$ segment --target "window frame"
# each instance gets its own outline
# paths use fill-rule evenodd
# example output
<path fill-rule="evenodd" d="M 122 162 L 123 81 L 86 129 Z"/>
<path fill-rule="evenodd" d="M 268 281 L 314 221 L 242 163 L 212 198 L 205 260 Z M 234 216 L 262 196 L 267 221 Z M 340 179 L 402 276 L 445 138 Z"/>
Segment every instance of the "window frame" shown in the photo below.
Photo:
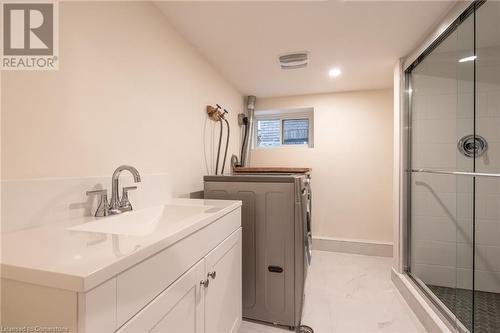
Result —
<path fill-rule="evenodd" d="M 309 108 L 291 109 L 258 110 L 256 110 L 254 114 L 254 119 L 252 149 L 283 149 L 306 148 L 314 148 L 314 108 L 308 107 Z M 303 119 L 308 119 L 308 144 L 283 144 L 283 133 L 284 129 L 283 122 L 285 120 L 300 120 Z M 274 146 L 261 147 L 257 146 L 257 139 L 258 129 L 257 122 L 260 120 L 280 120 L 280 145 Z"/>

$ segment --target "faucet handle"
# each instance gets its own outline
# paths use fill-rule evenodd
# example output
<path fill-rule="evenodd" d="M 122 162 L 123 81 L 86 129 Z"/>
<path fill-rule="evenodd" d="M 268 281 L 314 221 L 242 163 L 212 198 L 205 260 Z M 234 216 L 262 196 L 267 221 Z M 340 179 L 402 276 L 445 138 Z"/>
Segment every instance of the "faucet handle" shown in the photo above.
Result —
<path fill-rule="evenodd" d="M 96 217 L 101 217 L 109 215 L 109 205 L 107 197 L 107 192 L 106 188 L 101 190 L 95 190 L 87 191 L 86 194 L 87 196 L 96 195 L 100 195 L 100 199 L 98 207 L 94 215 Z"/>
<path fill-rule="evenodd" d="M 86 191 L 86 195 L 88 196 L 101 194 L 102 195 L 107 195 L 107 190 L 105 189 L 101 189 L 99 190 L 100 189 L 96 190 Z"/>
<path fill-rule="evenodd" d="M 123 187 L 122 189 L 124 193 L 125 193 L 131 190 L 136 190 L 137 188 L 137 186 L 129 186 L 127 187 Z"/>
<path fill-rule="evenodd" d="M 128 191 L 137 189 L 137 186 L 131 186 L 127 187 L 123 187 L 122 192 L 123 190 L 120 202 L 120 210 L 123 211 L 130 211 L 133 209 L 131 204 L 128 198 Z"/>

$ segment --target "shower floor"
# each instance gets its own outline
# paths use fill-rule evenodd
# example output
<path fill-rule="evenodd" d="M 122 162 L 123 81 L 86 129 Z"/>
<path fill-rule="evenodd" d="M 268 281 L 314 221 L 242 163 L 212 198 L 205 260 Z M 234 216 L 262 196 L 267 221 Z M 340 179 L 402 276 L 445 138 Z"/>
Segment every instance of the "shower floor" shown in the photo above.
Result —
<path fill-rule="evenodd" d="M 474 333 L 496 333 L 500 332 L 500 294 L 480 291 L 475 291 L 475 326 Z M 437 286 L 427 285 L 432 291 L 457 317 L 462 323 L 465 326 L 472 332 L 472 315 L 471 311 L 472 307 L 472 291 L 464 289 L 459 289 Z"/>

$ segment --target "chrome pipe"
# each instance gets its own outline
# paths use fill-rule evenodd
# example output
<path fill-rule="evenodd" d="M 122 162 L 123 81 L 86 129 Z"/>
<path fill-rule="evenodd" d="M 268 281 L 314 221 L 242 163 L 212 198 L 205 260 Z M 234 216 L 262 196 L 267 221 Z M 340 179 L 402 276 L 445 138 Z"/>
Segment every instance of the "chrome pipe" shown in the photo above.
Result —
<path fill-rule="evenodd" d="M 470 172 L 450 171 L 442 170 L 420 169 L 411 169 L 411 172 L 418 173 L 427 173 L 438 174 L 455 175 L 460 176 L 481 177 L 491 177 L 493 178 L 500 177 L 500 174 L 490 173 L 482 173 Z"/>

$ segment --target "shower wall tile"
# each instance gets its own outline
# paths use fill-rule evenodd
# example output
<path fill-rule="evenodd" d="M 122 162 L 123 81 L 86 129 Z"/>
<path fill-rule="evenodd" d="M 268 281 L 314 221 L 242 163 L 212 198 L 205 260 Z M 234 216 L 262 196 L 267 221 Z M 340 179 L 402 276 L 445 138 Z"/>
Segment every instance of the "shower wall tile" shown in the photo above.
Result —
<path fill-rule="evenodd" d="M 450 169 L 454 170 L 456 166 L 456 143 L 422 143 L 413 147 L 412 162 L 412 166 L 415 168 L 423 168 L 444 169 L 448 170 Z"/>
<path fill-rule="evenodd" d="M 456 224 L 453 218 L 447 217 L 419 216 L 413 216 L 412 221 L 412 235 L 417 239 L 424 241 L 451 242 L 457 242 Z"/>
<path fill-rule="evenodd" d="M 471 244 L 473 241 L 473 221 L 470 217 L 469 219 L 458 219 L 455 224 L 455 228 L 456 240 L 459 243 L 466 243 Z"/>
<path fill-rule="evenodd" d="M 500 142 L 500 117 L 477 117 L 476 122 L 476 133 L 484 137 L 489 142 Z"/>
<path fill-rule="evenodd" d="M 500 292 L 500 180 L 489 178 L 477 178 L 476 183 L 476 208 L 475 241 L 476 247 L 475 251 L 476 269 L 476 288 L 483 291 Z M 494 168 L 490 165 L 491 169 L 485 167 L 481 164 L 477 164 L 478 171 L 490 170 L 490 172 L 499 172 L 499 168 Z M 490 156 L 499 156 L 500 150 L 488 152 Z M 492 143 L 491 146 L 495 146 L 499 143 Z"/>
<path fill-rule="evenodd" d="M 500 91 L 494 91 L 496 92 L 488 93 L 486 98 L 487 102 L 487 115 L 491 117 L 500 117 Z"/>
<path fill-rule="evenodd" d="M 473 287 L 473 269 L 459 268 L 456 271 L 456 288 L 465 289 L 472 289 Z"/>
<path fill-rule="evenodd" d="M 496 220 L 490 220 L 478 219 L 476 222 L 476 244 L 481 245 L 494 246 L 499 247 L 500 233 L 500 223 Z M 500 257 L 492 258 L 500 262 Z"/>
<path fill-rule="evenodd" d="M 456 243 L 448 242 L 425 241 L 415 240 L 413 241 L 414 247 L 414 251 L 412 251 L 412 255 L 413 263 L 418 264 L 423 264 L 443 266 L 448 266 L 455 267 L 457 263 L 457 252 Z"/>
<path fill-rule="evenodd" d="M 432 190 L 437 193 L 456 193 L 459 188 L 461 184 L 456 180 L 460 180 L 454 176 L 446 176 L 433 174 L 423 173 L 414 173 L 412 176 L 412 180 L 413 184 L 412 191 L 415 192 L 428 192 Z"/>
<path fill-rule="evenodd" d="M 488 80 L 476 80 L 476 91 L 479 93 L 493 93 L 499 90 L 499 85 L 492 80 L 486 81 Z M 486 73 L 491 74 L 493 78 L 497 79 L 500 73 L 498 67 L 486 66 L 481 66 L 484 64 L 478 63 L 477 66 L 477 77 L 484 77 Z M 498 57 L 498 55 L 494 55 L 494 59 Z"/>
<path fill-rule="evenodd" d="M 500 196 L 491 194 L 487 195 L 483 195 L 477 191 L 476 194 L 475 206 L 476 208 L 476 219 L 485 219 L 496 220 L 500 219 Z"/>
<path fill-rule="evenodd" d="M 442 94 L 457 94 L 457 84 L 455 79 L 427 75 L 417 74 L 413 76 L 413 89 L 415 93 L 426 95 L 429 94 L 435 94 L 438 92 Z"/>
<path fill-rule="evenodd" d="M 467 177 L 452 177 L 455 178 L 457 185 L 457 193 L 473 193 L 474 186 L 473 185 L 472 179 Z M 465 170 L 468 170 L 468 168 L 465 168 Z"/>
<path fill-rule="evenodd" d="M 474 116 L 474 100 L 473 96 L 474 96 L 472 92 L 468 93 L 466 93 L 458 94 L 456 102 L 456 116 L 458 119 L 469 118 L 473 118 Z"/>
<path fill-rule="evenodd" d="M 476 269 L 475 276 L 475 281 L 476 289 L 483 291 L 491 292 L 500 293 L 500 273 L 496 272 L 486 271 L 477 271 Z"/>
<path fill-rule="evenodd" d="M 458 140 L 459 139 L 465 135 L 473 134 L 473 129 L 474 119 L 472 115 L 469 115 L 471 116 L 456 119 L 456 128 L 457 126 L 456 136 L 454 139 L 454 143 L 456 144 Z"/>
<path fill-rule="evenodd" d="M 476 181 L 476 190 L 479 196 L 480 195 L 499 195 L 500 193 L 500 182 L 495 180 L 491 181 L 491 178 L 490 180 L 482 179 L 478 178 Z"/>
<path fill-rule="evenodd" d="M 476 113 L 476 117 L 482 117 L 480 118 L 491 117 L 495 117 L 498 115 L 490 115 L 488 108 L 488 94 L 486 93 L 478 93 L 476 99 L 476 104 L 475 108 Z"/>
<path fill-rule="evenodd" d="M 457 243 L 455 244 L 456 250 L 456 255 L 457 263 L 456 267 L 460 269 L 472 269 L 473 265 L 473 248 L 472 243 Z"/>
<path fill-rule="evenodd" d="M 413 102 L 412 115 L 412 119 L 414 120 L 427 119 L 427 100 L 423 99 L 414 99 Z"/>
<path fill-rule="evenodd" d="M 423 216 L 444 217 L 448 217 L 452 219 L 456 219 L 457 209 L 457 194 L 453 193 L 445 193 L 437 194 L 433 192 L 415 192 L 411 199 L 412 201 L 412 216 Z"/>
<path fill-rule="evenodd" d="M 500 292 L 500 180 L 491 178 L 476 178 L 476 210 L 475 239 L 476 243 L 475 256 L 476 264 L 475 279 L 476 289 L 494 292 Z M 476 172 L 500 173 L 500 88 L 498 80 L 499 67 L 492 62 L 488 65 L 487 61 L 478 62 L 477 70 L 476 99 L 476 132 L 488 141 L 488 151 L 476 161 Z M 485 53 L 490 51 L 482 49 L 481 59 L 488 59 Z M 497 59 L 497 51 L 496 51 L 490 59 Z"/>
<path fill-rule="evenodd" d="M 497 173 L 500 169 L 499 167 L 500 163 L 500 143 L 494 142 L 488 142 L 488 151 L 482 156 L 476 159 L 476 172 L 484 172 Z"/>
<path fill-rule="evenodd" d="M 457 211 L 456 215 L 458 219 L 461 219 L 472 220 L 473 216 L 473 194 L 471 193 L 457 193 L 457 201 L 456 203 Z"/>
<path fill-rule="evenodd" d="M 474 170 L 474 166 L 473 159 L 465 156 L 461 154 L 458 150 L 458 149 L 457 145 L 454 146 L 455 150 L 456 150 L 455 154 L 456 158 L 456 170 L 459 171 L 471 172 Z M 458 137 L 457 138 L 457 144 L 459 140 L 462 136 Z"/>
<path fill-rule="evenodd" d="M 427 284 L 453 288 L 472 289 L 473 281 L 473 271 L 470 269 L 461 268 L 457 269 L 454 267 L 420 264 L 416 264 L 413 268 L 412 272 L 424 282 Z M 500 293 L 500 273 L 493 273 L 484 271 L 476 270 L 475 275 L 475 279 L 476 289 L 483 291 Z"/>
<path fill-rule="evenodd" d="M 431 94 L 427 95 L 427 119 L 456 119 L 457 115 L 457 108 L 456 110 L 457 102 L 457 93 L 451 93 L 449 94 Z"/>
<path fill-rule="evenodd" d="M 429 144 L 440 143 L 447 143 L 456 144 L 456 140 L 457 132 L 456 126 L 450 125 L 450 121 L 447 119 L 422 119 L 414 122 L 414 126 L 412 127 L 414 142 L 417 144 L 425 143 Z"/>
<path fill-rule="evenodd" d="M 487 292 L 500 293 L 500 273 L 478 270 L 474 272 L 470 269 L 457 269 L 457 276 L 456 287 L 464 289 L 472 289 L 473 284 L 473 280 L 472 278 L 474 273 L 475 282 L 474 280 L 475 290 L 483 291 Z"/>
<path fill-rule="evenodd" d="M 412 192 L 411 197 L 411 214 L 412 218 L 418 216 L 426 216 L 426 205 L 428 193 L 422 192 Z"/>
<path fill-rule="evenodd" d="M 430 216 L 447 217 L 455 219 L 460 211 L 456 209 L 462 207 L 458 206 L 457 208 L 457 202 L 458 198 L 456 193 L 443 193 L 439 194 L 435 193 L 430 193 L 427 197 L 427 207 L 426 214 Z"/>
<path fill-rule="evenodd" d="M 496 246 L 492 246 L 476 245 L 476 268 L 483 271 L 496 272 L 500 273 L 500 247 Z"/>
<path fill-rule="evenodd" d="M 420 279 L 427 284 L 455 288 L 457 281 L 456 271 L 454 267 L 448 266 L 443 266 L 424 264 L 417 264 L 412 265 L 412 272 Z"/>

